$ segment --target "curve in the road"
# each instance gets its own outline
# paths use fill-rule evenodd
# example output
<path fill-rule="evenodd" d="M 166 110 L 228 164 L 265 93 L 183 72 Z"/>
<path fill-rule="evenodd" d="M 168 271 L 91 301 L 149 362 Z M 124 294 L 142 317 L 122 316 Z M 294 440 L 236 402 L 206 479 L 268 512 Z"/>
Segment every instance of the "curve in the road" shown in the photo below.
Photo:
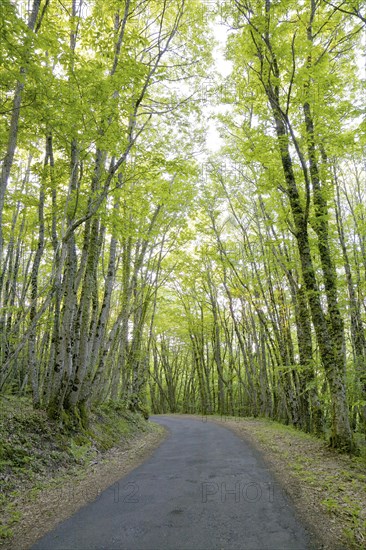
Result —
<path fill-rule="evenodd" d="M 101 494 L 95 501 L 81 509 L 34 545 L 32 550 L 171 550 L 206 550 L 223 549 L 290 550 L 311 548 L 308 535 L 265 465 L 249 445 L 229 430 L 217 424 L 183 417 L 159 416 L 151 419 L 169 428 L 170 435 L 146 462 Z"/>

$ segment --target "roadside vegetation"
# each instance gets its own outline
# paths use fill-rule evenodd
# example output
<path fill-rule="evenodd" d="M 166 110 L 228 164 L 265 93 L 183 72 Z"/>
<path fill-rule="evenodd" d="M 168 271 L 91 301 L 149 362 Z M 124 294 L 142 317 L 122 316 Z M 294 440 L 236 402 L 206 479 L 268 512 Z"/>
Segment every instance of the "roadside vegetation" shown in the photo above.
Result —
<path fill-rule="evenodd" d="M 158 433 L 155 427 L 148 423 L 140 414 L 127 411 L 117 404 L 109 403 L 100 407 L 97 412 L 91 412 L 88 424 L 82 428 L 69 425 L 61 425 L 49 419 L 44 411 L 34 410 L 30 399 L 3 397 L 1 401 L 2 413 L 0 423 L 0 479 L 1 483 L 0 504 L 0 541 L 10 543 L 25 510 L 32 520 L 32 504 L 37 510 L 37 500 L 45 490 L 53 488 L 58 501 L 66 501 L 72 497 L 70 491 L 75 490 L 77 480 L 82 479 L 94 472 L 94 491 L 89 489 L 89 497 L 96 497 L 95 488 L 98 484 L 98 475 L 93 465 L 100 468 L 103 461 L 113 449 L 128 449 L 134 441 L 147 442 L 150 436 Z M 121 476 L 126 462 L 122 460 L 115 467 L 117 480 Z"/>

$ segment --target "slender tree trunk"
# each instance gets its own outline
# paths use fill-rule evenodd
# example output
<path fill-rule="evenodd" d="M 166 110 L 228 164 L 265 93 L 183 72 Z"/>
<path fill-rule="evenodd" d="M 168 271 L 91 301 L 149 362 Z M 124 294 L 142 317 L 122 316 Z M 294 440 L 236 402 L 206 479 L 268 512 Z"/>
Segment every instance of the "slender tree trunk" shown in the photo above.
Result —
<path fill-rule="evenodd" d="M 37 311 L 38 285 L 38 277 L 40 265 L 44 249 L 45 237 L 44 208 L 45 197 L 44 188 L 44 175 L 43 175 L 40 189 L 38 207 L 38 215 L 39 229 L 38 242 L 31 275 L 31 297 L 30 324 L 34 327 L 29 336 L 29 368 L 31 377 L 33 398 L 33 404 L 36 409 L 40 406 L 40 387 L 39 389 L 40 373 L 37 363 L 36 348 L 36 326 L 34 322 Z M 49 162 L 49 156 L 48 143 L 46 139 L 46 149 L 44 165 L 45 170 Z"/>
<path fill-rule="evenodd" d="M 22 96 L 25 84 L 26 72 L 25 67 L 20 67 L 20 80 L 17 82 L 13 100 L 12 113 L 8 135 L 8 141 L 5 156 L 3 160 L 0 177 L 0 261 L 2 265 L 3 247 L 3 237 L 2 232 L 3 216 L 4 202 L 10 174 L 14 159 L 17 142 L 20 115 Z M 28 43 L 35 28 L 41 2 L 41 0 L 34 0 L 32 8 L 29 15 L 27 26 L 29 30 L 29 37 L 25 38 Z"/>

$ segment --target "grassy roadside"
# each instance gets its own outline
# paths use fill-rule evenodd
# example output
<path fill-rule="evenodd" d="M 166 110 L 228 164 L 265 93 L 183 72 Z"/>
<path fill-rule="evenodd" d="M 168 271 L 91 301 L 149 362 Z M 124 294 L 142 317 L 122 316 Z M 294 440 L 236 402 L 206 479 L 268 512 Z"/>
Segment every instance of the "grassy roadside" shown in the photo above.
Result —
<path fill-rule="evenodd" d="M 213 421 L 231 429 L 240 436 L 249 440 L 261 454 L 290 498 L 302 518 L 314 533 L 317 547 L 330 550 L 341 549 L 359 549 L 366 548 L 366 456 L 354 457 L 343 455 L 329 448 L 324 441 L 295 429 L 270 420 L 226 417 L 201 417 L 203 421 Z"/>
<path fill-rule="evenodd" d="M 92 412 L 88 428 L 82 431 L 61 429 L 55 422 L 51 422 L 43 411 L 35 411 L 27 399 L 8 397 L 1 398 L 0 433 L 0 548 L 12 548 L 25 547 L 62 519 L 67 517 L 85 503 L 97 497 L 99 492 L 115 482 L 140 462 L 162 439 L 163 431 L 155 426 L 147 423 L 141 416 L 124 410 L 116 404 L 101 407 L 96 414 Z M 27 531 L 28 540 L 18 537 Z"/>

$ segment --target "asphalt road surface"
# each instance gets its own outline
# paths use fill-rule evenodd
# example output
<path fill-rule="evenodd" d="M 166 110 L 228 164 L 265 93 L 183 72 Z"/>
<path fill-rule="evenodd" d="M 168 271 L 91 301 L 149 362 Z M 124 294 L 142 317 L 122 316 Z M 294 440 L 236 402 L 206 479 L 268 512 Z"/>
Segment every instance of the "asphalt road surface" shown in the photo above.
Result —
<path fill-rule="evenodd" d="M 256 452 L 246 443 L 225 427 L 199 419 L 169 416 L 158 416 L 151 419 L 169 428 L 170 435 L 146 462 L 97 497 L 95 501 L 82 508 L 78 512 L 36 543 L 32 549 L 61 550 L 123 550 L 177 550 L 184 549 L 197 550 L 232 549 L 281 550 L 309 549 L 310 544 L 307 532 L 296 517 L 288 501 Z"/>

